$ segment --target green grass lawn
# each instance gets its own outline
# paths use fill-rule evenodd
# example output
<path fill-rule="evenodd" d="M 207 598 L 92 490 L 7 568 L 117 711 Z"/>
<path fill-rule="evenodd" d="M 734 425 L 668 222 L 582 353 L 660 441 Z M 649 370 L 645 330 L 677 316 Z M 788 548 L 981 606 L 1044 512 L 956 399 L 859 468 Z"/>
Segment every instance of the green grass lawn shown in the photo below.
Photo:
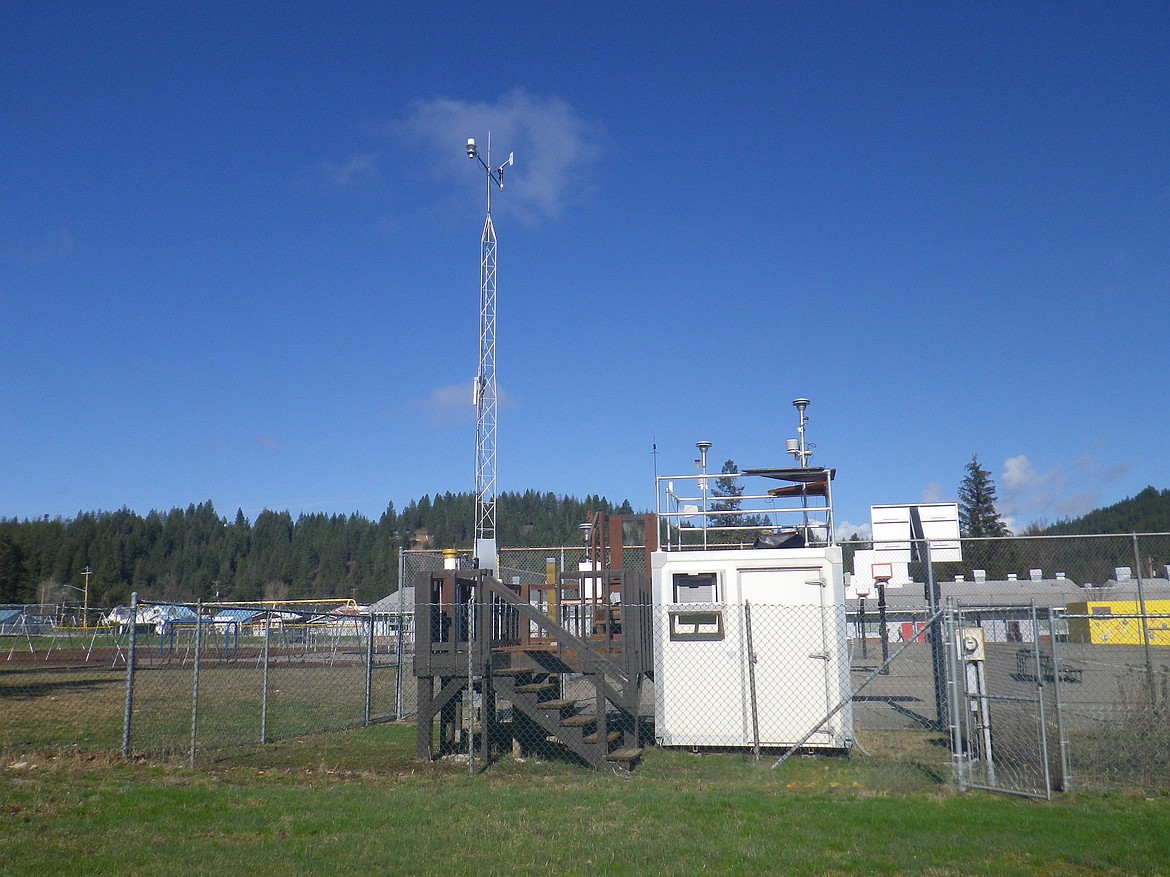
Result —
<path fill-rule="evenodd" d="M 0 874 L 236 875 L 431 874 L 723 874 L 1132 875 L 1170 874 L 1170 799 L 1069 794 L 1051 803 L 982 794 L 958 795 L 925 777 L 893 793 L 879 762 L 860 758 L 797 758 L 772 771 L 740 755 L 700 755 L 652 750 L 631 775 L 603 775 L 557 763 L 503 761 L 472 777 L 464 764 L 419 764 L 412 759 L 413 727 L 384 725 L 217 754 L 198 770 L 57 750 L 26 752 L 5 748 L 0 773 Z"/>
<path fill-rule="evenodd" d="M 83 751 L 120 749 L 122 744 L 126 682 L 126 669 L 105 659 L 88 665 L 56 667 L 40 661 L 14 665 L 0 664 L 0 749 L 47 749 L 73 745 Z M 265 733 L 269 740 L 355 726 L 363 720 L 365 707 L 365 667 L 352 662 L 333 665 L 323 662 L 308 665 L 280 658 L 270 665 Z M 190 747 L 194 680 L 192 663 L 175 662 L 142 665 L 136 672 L 131 727 L 131 751 L 155 756 L 189 752 Z M 198 741 L 199 751 L 250 744 L 260 741 L 263 675 L 255 659 L 229 663 L 209 662 L 200 672 Z M 374 675 L 373 715 L 394 708 L 393 670 Z"/>

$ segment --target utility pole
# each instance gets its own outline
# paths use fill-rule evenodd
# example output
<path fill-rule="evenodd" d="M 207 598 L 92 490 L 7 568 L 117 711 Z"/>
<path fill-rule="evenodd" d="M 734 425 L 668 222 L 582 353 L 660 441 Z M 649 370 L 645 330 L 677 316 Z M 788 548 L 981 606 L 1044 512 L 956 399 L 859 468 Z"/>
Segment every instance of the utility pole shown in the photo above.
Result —
<path fill-rule="evenodd" d="M 84 628 L 88 628 L 89 585 L 89 580 L 92 573 L 91 569 L 88 564 L 81 572 L 84 578 L 84 593 L 83 616 L 82 623 Z"/>

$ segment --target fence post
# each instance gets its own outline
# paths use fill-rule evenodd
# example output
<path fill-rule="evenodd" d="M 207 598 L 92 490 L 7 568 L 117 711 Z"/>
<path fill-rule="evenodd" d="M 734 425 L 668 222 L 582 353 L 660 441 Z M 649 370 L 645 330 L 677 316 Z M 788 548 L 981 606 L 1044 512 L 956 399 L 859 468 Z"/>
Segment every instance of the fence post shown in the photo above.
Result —
<path fill-rule="evenodd" d="M 130 626 L 127 661 L 127 668 L 126 687 L 124 703 L 123 728 L 122 755 L 128 757 L 130 750 L 131 722 L 136 655 L 137 592 L 132 592 L 130 608 Z"/>
<path fill-rule="evenodd" d="M 404 649 L 403 645 L 404 627 L 404 590 L 406 578 L 406 552 L 399 548 L 398 607 L 396 626 L 395 712 L 395 719 L 400 721 L 403 717 L 403 669 Z"/>
<path fill-rule="evenodd" d="M 935 730 L 945 731 L 949 717 L 946 687 L 946 656 L 942 639 L 946 635 L 943 627 L 941 599 L 941 587 L 934 574 L 930 543 L 925 537 L 917 507 L 911 507 L 911 560 L 920 565 L 924 578 L 925 595 L 929 609 L 935 620 L 930 627 L 931 660 L 933 672 L 935 712 Z"/>
<path fill-rule="evenodd" d="M 1043 685 L 1044 679 L 1040 662 L 1040 637 L 1037 610 L 1034 598 L 1031 602 L 1030 612 L 1032 627 L 1032 638 L 1035 645 L 1034 651 L 1037 657 L 1037 695 L 1040 751 L 1043 768 L 1043 775 L 1045 790 L 1045 800 L 1051 800 L 1052 786 L 1049 758 L 1046 712 L 1045 713 Z M 1054 678 L 1057 674 L 1057 669 L 1054 665 Z"/>
<path fill-rule="evenodd" d="M 743 612 L 745 627 L 747 657 L 749 680 L 749 689 L 753 735 L 753 754 L 756 764 L 760 761 L 761 754 L 755 669 L 756 657 L 753 644 L 751 609 L 750 601 L 744 600 Z"/>
<path fill-rule="evenodd" d="M 1069 744 L 1064 727 L 1064 709 L 1062 695 L 1062 666 L 1060 657 L 1054 608 L 1048 607 L 1048 616 L 1053 668 L 1053 686 L 1059 762 L 1059 781 L 1058 790 L 1066 793 L 1071 790 L 1068 753 Z"/>
<path fill-rule="evenodd" d="M 1156 687 L 1153 673 L 1148 625 L 1148 621 L 1141 568 L 1137 534 L 1133 532 L 1132 537 L 1138 600 L 1141 619 L 1142 638 L 1151 711 L 1157 708 Z"/>
<path fill-rule="evenodd" d="M 202 643 L 201 634 L 202 621 L 201 608 L 201 599 L 196 604 L 195 637 L 195 647 L 191 735 L 189 765 L 192 769 L 195 767 L 197 740 L 199 692 L 199 681 L 201 658 L 201 647 Z"/>
<path fill-rule="evenodd" d="M 948 597 L 945 604 L 949 633 L 947 637 L 946 659 L 949 696 L 949 733 L 951 744 L 952 761 L 959 790 L 964 793 L 967 789 L 967 776 L 969 769 L 969 761 L 963 742 L 963 720 L 969 720 L 970 713 L 962 708 L 965 703 L 964 692 L 960 685 L 961 661 L 957 653 L 959 632 L 964 624 L 960 610 L 956 608 L 954 598 Z"/>
<path fill-rule="evenodd" d="M 366 657 L 365 692 L 364 715 L 364 724 L 368 726 L 371 721 L 372 687 L 372 674 L 374 659 L 374 642 L 375 618 L 372 609 L 369 614 Z"/>
<path fill-rule="evenodd" d="M 270 643 L 272 619 L 272 612 L 271 608 L 266 611 L 265 620 L 265 633 L 263 651 L 262 686 L 260 743 L 263 744 L 267 743 L 267 722 Z"/>
<path fill-rule="evenodd" d="M 476 638 L 475 624 L 476 620 L 476 601 L 482 587 L 483 579 L 481 575 L 471 587 L 466 606 L 467 640 L 467 734 L 468 774 L 474 776 L 474 658 L 473 651 Z M 603 725 L 599 735 L 604 736 L 604 730 Z M 458 635 L 456 635 L 456 650 L 458 642 Z"/>

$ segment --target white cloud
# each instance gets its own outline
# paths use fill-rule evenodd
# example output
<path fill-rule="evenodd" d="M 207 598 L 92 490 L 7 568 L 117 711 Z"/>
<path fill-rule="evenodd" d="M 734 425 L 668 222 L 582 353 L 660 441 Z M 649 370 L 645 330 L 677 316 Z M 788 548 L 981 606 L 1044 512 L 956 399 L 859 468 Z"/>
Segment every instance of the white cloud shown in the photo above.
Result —
<path fill-rule="evenodd" d="M 1006 459 L 1003 465 L 1002 481 L 1005 488 L 1009 490 L 1020 490 L 1042 479 L 1032 466 L 1028 458 L 1024 454 Z"/>
<path fill-rule="evenodd" d="M 1082 478 L 1098 481 L 1104 484 L 1111 484 L 1122 480 L 1128 473 L 1131 467 L 1130 463 L 1123 461 L 1110 464 L 1103 464 L 1099 462 L 1091 455 L 1084 455 L 1075 460 L 1075 465 Z"/>
<path fill-rule="evenodd" d="M 322 162 L 321 169 L 326 179 L 335 186 L 342 188 L 359 181 L 378 176 L 377 156 L 371 152 L 354 156 L 344 163 Z"/>
<path fill-rule="evenodd" d="M 1079 516 L 1100 506 L 1105 488 L 1123 478 L 1130 468 L 1128 463 L 1102 464 L 1090 455 L 1083 455 L 1068 465 L 1058 462 L 1048 469 L 1038 469 L 1026 455 L 1018 455 L 1005 459 L 998 483 L 1001 493 L 998 508 L 1005 521 L 1022 522 L 1041 520 L 1052 521 Z M 1069 470 L 1076 474 L 1070 477 Z"/>
<path fill-rule="evenodd" d="M 942 501 L 943 493 L 941 485 L 937 482 L 930 482 L 923 490 L 921 494 L 921 502 L 926 503 L 936 503 Z"/>
<path fill-rule="evenodd" d="M 411 411 L 424 414 L 430 426 L 437 428 L 444 428 L 475 422 L 475 410 L 471 398 L 471 381 L 461 384 L 453 384 L 435 388 L 426 398 L 413 401 L 406 407 Z"/>
<path fill-rule="evenodd" d="M 404 138 L 427 148 L 431 162 L 445 173 L 466 175 L 468 161 L 464 148 L 468 136 L 476 138 L 482 157 L 487 160 L 487 136 L 490 131 L 493 149 L 491 161 L 495 167 L 505 162 L 509 152 L 515 152 L 516 164 L 504 173 L 508 203 L 528 219 L 556 218 L 570 202 L 572 192 L 582 189 L 583 171 L 599 159 L 602 131 L 559 97 L 536 97 L 516 88 L 494 102 L 474 102 L 444 98 L 415 102 L 396 128 Z"/>
<path fill-rule="evenodd" d="M 840 542 L 851 539 L 855 533 L 860 539 L 868 541 L 872 538 L 872 528 L 870 523 L 860 524 L 853 524 L 847 521 L 835 522 L 835 539 Z"/>
<path fill-rule="evenodd" d="M 426 398 L 412 401 L 405 406 L 406 412 L 423 415 L 430 427 L 442 429 L 476 423 L 476 409 L 472 399 L 473 380 L 469 380 L 464 383 L 447 385 L 435 388 Z M 511 404 L 510 398 L 497 387 L 497 408 L 508 408 Z"/>
<path fill-rule="evenodd" d="M 1018 529 L 1018 523 L 1025 519 L 1049 518 L 1054 516 L 1054 512 L 1068 483 L 1068 479 L 1059 464 L 1046 471 L 1037 470 L 1026 455 L 1018 455 L 1005 459 L 998 483 L 1003 491 L 998 508 L 1010 529 Z"/>

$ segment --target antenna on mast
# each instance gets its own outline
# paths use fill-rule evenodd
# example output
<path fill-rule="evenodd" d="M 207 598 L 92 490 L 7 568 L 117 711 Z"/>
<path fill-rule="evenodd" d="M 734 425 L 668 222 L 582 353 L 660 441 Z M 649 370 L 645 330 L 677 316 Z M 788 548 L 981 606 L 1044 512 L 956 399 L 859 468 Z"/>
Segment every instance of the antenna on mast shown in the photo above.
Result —
<path fill-rule="evenodd" d="M 491 193 L 493 184 L 502 191 L 504 170 L 514 164 L 514 153 L 510 153 L 507 161 L 493 170 L 490 155 L 491 136 L 489 131 L 486 162 L 480 155 L 474 138 L 467 138 L 466 152 L 469 159 L 478 160 L 486 175 L 486 215 L 481 238 L 480 269 L 480 304 L 478 368 L 473 389 L 473 401 L 476 411 L 475 489 L 476 493 L 474 553 L 477 566 L 498 571 L 496 535 L 496 500 L 497 490 L 496 467 L 497 419 L 496 362 L 496 276 L 497 242 L 491 215 Z"/>
<path fill-rule="evenodd" d="M 807 420 L 805 412 L 811 401 L 804 398 L 796 398 L 792 403 L 798 412 L 798 439 L 787 439 L 786 452 L 793 455 L 800 467 L 804 468 L 808 466 L 808 458 L 813 454 L 806 444 L 805 435 Z"/>

